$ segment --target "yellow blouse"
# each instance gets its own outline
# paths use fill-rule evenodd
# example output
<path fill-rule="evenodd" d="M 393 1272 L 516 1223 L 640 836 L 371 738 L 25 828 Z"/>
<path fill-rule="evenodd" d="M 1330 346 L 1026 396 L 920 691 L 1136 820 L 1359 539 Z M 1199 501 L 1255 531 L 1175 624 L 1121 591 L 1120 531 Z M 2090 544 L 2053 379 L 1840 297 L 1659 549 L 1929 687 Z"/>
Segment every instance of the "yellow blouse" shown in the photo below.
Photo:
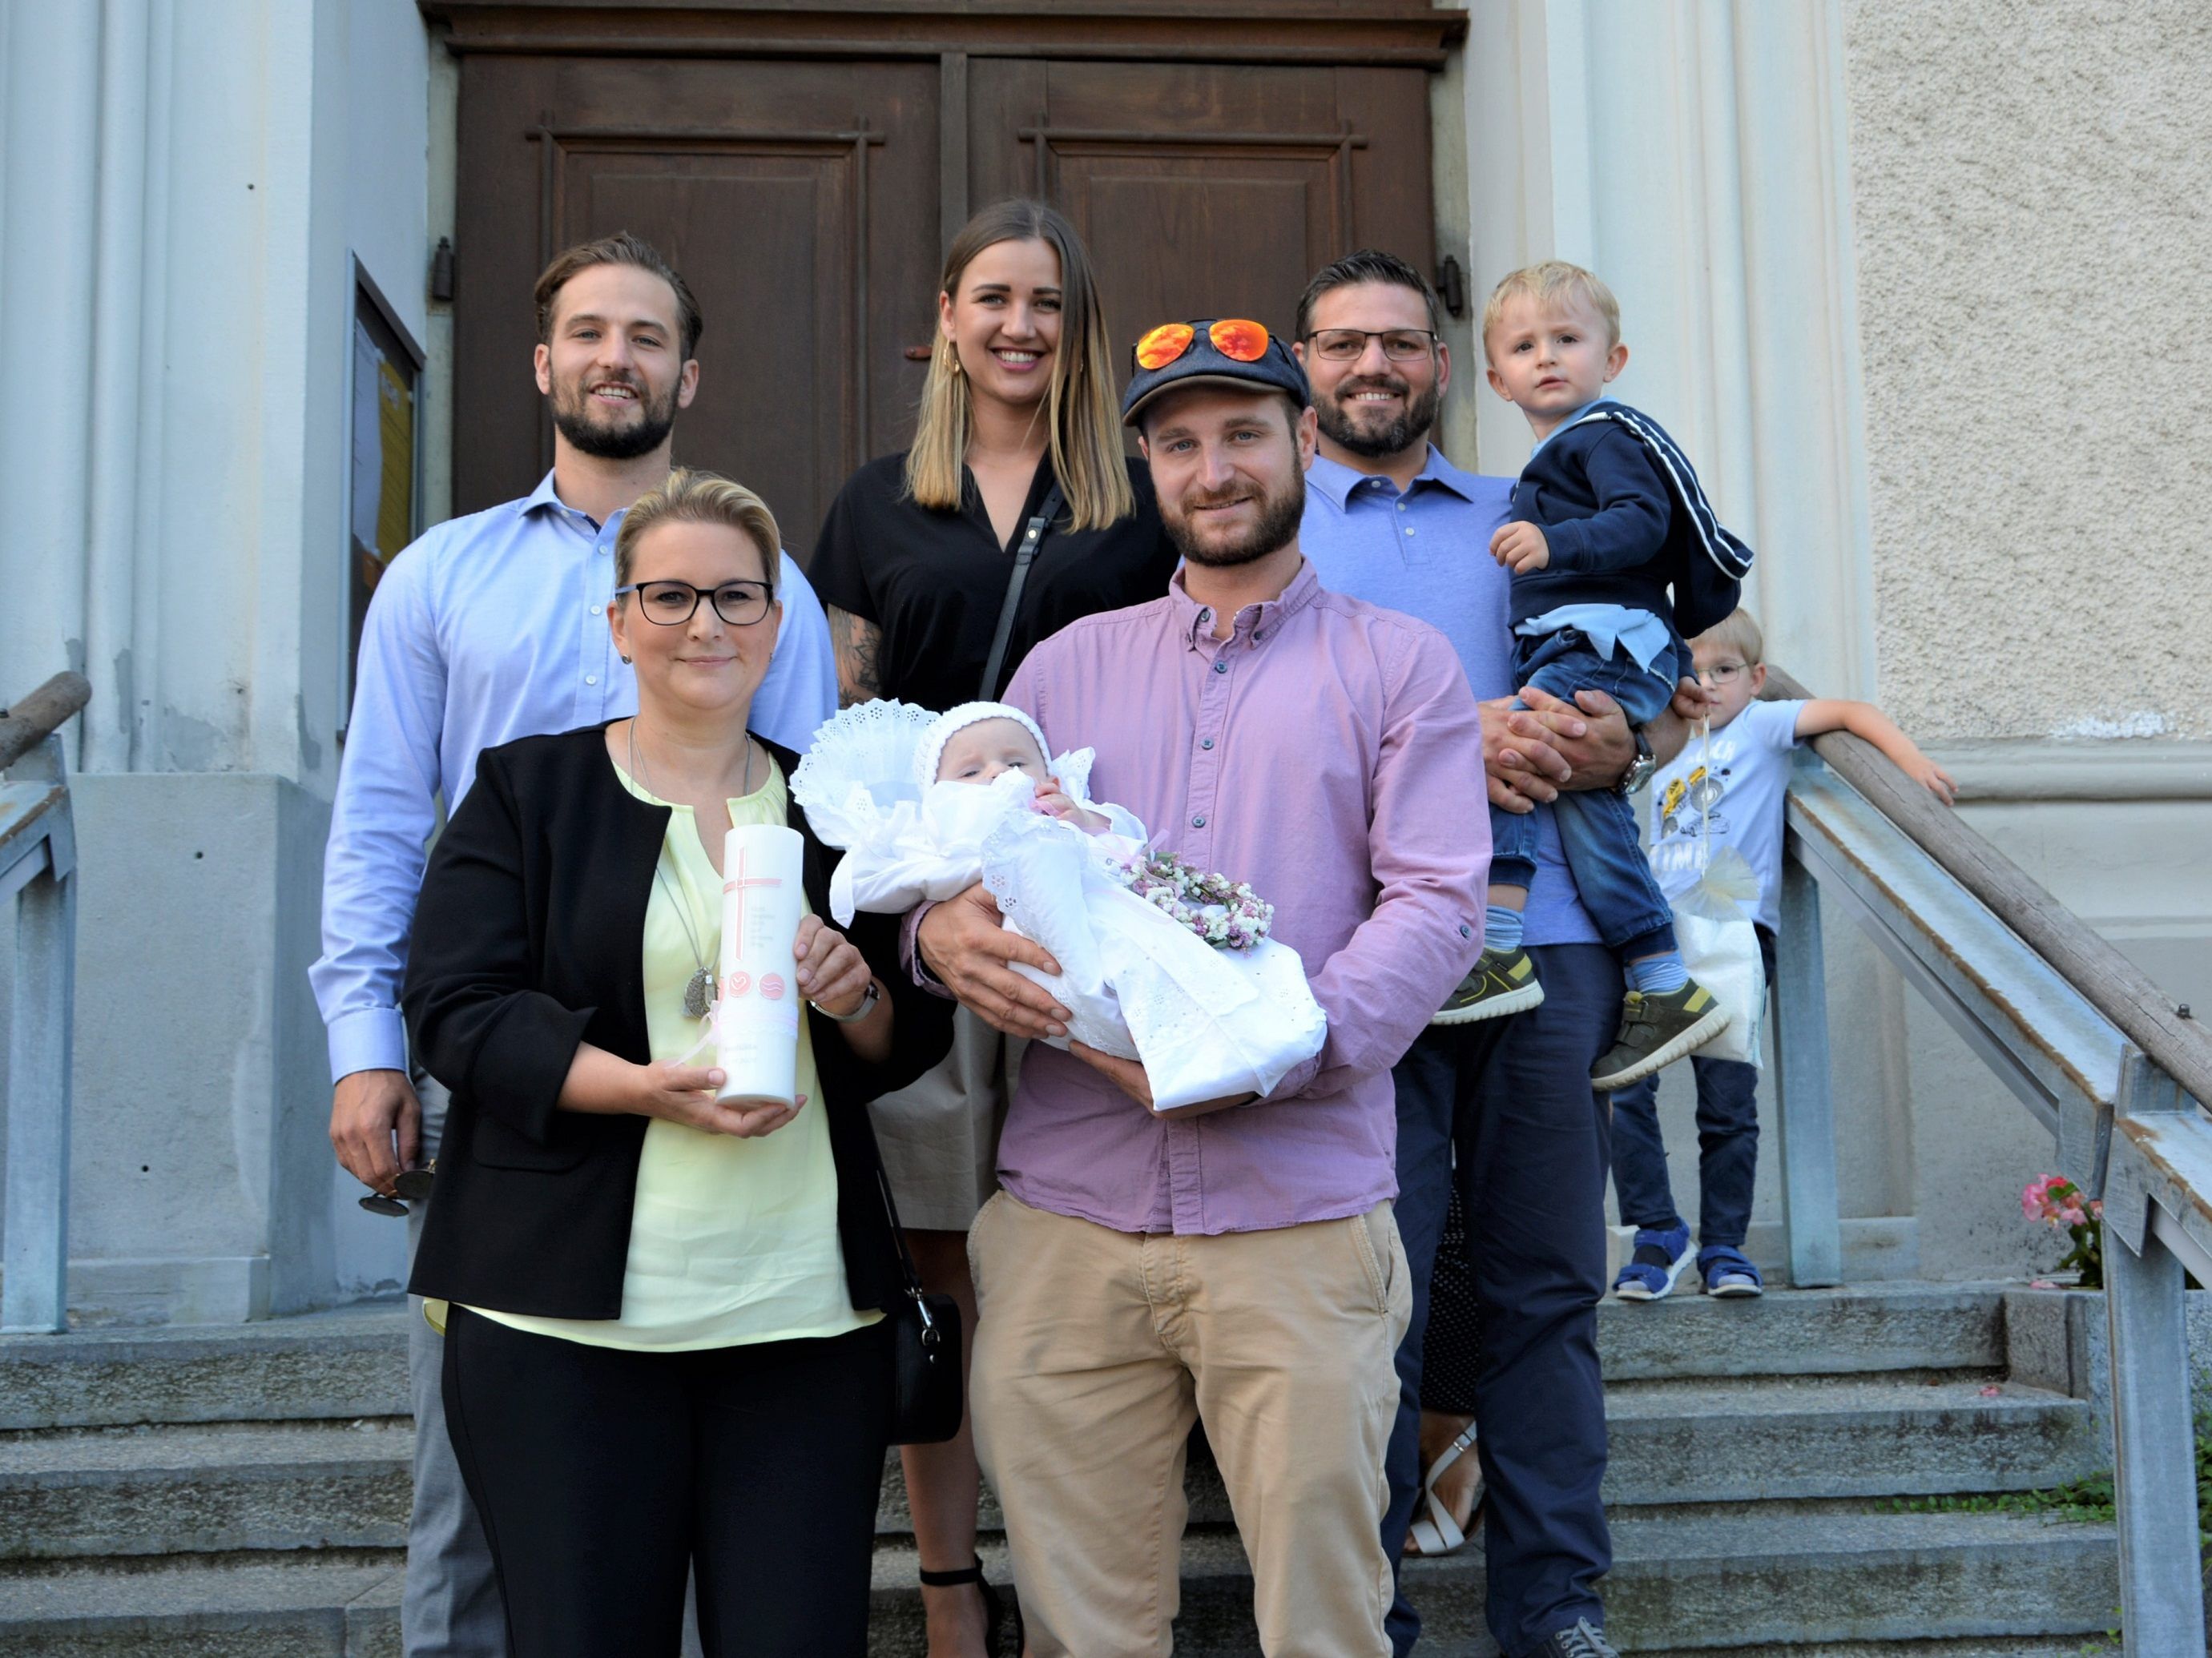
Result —
<path fill-rule="evenodd" d="M 796 1085 L 809 1101 L 793 1121 L 762 1139 L 734 1139 L 656 1119 L 648 1124 L 641 1158 L 619 1320 L 597 1321 L 543 1317 L 477 1309 L 483 1315 L 518 1329 L 605 1346 L 633 1350 L 681 1351 L 841 1334 L 876 1321 L 882 1315 L 851 1307 L 837 1228 L 838 1184 L 807 1023 L 801 1019 Z M 701 842 L 691 808 L 659 800 L 617 767 L 632 794 L 672 811 L 642 937 L 643 981 L 652 1057 L 656 1062 L 684 1055 L 704 1033 L 683 1011 L 684 988 L 702 962 L 712 971 L 719 955 L 722 884 Z M 768 780 L 750 795 L 726 802 L 732 825 L 785 823 L 788 800 L 785 780 L 771 757 Z M 691 1062 L 712 1064 L 711 1048 Z"/>

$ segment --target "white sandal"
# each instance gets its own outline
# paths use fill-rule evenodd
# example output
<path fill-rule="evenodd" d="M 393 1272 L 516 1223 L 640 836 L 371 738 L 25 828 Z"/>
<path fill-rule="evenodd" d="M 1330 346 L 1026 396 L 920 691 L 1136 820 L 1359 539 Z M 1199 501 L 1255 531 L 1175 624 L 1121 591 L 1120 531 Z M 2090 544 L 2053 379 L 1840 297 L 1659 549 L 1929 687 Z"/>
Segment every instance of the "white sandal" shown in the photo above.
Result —
<path fill-rule="evenodd" d="M 1472 1423 L 1441 1452 L 1424 1478 L 1421 1490 L 1427 1516 L 1414 1518 L 1408 1531 L 1415 1552 L 1423 1558 L 1451 1555 L 1465 1545 L 1468 1534 L 1435 1490 L 1438 1479 L 1463 1456 L 1473 1451 L 1477 1436 L 1476 1427 Z M 1482 1478 L 1478 1467 L 1469 1508 L 1468 1528 L 1477 1523 L 1484 1495 Z"/>

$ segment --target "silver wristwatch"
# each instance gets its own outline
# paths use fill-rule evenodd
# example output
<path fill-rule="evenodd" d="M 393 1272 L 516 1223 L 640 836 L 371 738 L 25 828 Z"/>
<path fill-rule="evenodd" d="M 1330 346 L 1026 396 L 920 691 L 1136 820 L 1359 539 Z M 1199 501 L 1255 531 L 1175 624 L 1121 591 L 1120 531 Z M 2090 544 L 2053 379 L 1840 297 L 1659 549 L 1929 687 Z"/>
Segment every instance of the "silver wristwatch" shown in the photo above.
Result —
<path fill-rule="evenodd" d="M 807 1005 L 815 1011 L 836 1023 L 854 1023 L 866 1018 L 874 1009 L 881 999 L 881 993 L 877 981 L 872 979 L 866 987 L 860 1005 L 852 1012 L 842 1014 L 831 1012 L 810 999 Z"/>
<path fill-rule="evenodd" d="M 1619 786 L 1623 796 L 1633 795 L 1648 783 L 1657 768 L 1657 763 L 1643 726 L 1631 727 L 1637 750 L 1636 756 L 1625 773 Z"/>

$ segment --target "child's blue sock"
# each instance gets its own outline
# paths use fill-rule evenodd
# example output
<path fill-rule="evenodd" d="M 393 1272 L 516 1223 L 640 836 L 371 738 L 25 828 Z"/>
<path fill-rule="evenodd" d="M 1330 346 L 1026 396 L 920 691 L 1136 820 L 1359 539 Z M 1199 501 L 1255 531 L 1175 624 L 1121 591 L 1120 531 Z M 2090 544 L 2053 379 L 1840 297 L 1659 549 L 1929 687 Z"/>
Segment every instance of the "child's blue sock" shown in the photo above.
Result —
<path fill-rule="evenodd" d="M 1626 969 L 1630 988 L 1647 995 L 1667 994 L 1681 990 L 1689 981 L 1686 969 L 1679 950 L 1628 963 Z"/>
<path fill-rule="evenodd" d="M 1523 917 L 1522 912 L 1498 905 L 1486 905 L 1485 929 L 1485 949 L 1510 952 L 1521 948 L 1523 934 Z"/>

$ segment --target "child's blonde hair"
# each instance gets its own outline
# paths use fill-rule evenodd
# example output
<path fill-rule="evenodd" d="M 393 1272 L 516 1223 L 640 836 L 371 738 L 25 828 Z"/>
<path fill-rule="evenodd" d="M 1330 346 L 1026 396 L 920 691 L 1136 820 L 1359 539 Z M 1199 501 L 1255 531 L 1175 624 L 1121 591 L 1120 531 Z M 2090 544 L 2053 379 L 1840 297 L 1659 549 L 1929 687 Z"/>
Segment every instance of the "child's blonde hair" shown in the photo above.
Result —
<path fill-rule="evenodd" d="M 1747 666 L 1758 666 L 1763 663 L 1763 635 L 1757 619 L 1747 608 L 1741 607 L 1691 642 L 1736 650 L 1742 657 Z"/>
<path fill-rule="evenodd" d="M 1510 299 L 1526 296 L 1546 307 L 1578 300 L 1587 303 L 1603 319 L 1608 330 L 1607 349 L 1620 343 L 1620 308 L 1614 295 L 1602 280 L 1586 269 L 1565 261 L 1546 261 L 1513 271 L 1498 282 L 1485 304 L 1480 325 L 1486 359 L 1490 360 L 1490 338 Z"/>

